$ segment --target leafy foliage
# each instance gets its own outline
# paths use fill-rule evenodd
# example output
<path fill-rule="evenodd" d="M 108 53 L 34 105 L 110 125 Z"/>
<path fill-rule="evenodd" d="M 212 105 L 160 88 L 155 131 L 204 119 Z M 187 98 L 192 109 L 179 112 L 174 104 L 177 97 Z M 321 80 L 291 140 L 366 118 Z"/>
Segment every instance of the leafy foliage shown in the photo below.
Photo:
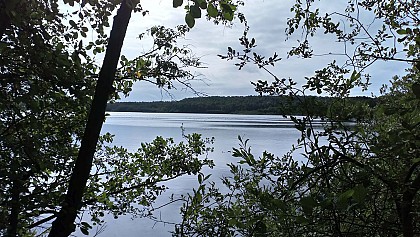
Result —
<path fill-rule="evenodd" d="M 0 127 L 1 141 L 1 172 L 0 185 L 3 194 L 0 199 L 2 216 L 6 219 L 0 223 L 3 234 L 8 227 L 10 235 L 23 235 L 31 230 L 23 228 L 33 224 L 36 216 L 55 213 L 54 206 L 59 204 L 62 199 L 61 193 L 65 191 L 66 178 L 71 169 L 77 149 L 77 144 L 83 131 L 79 124 L 84 124 L 95 83 L 88 75 L 96 69 L 88 58 L 83 64 L 77 51 L 66 51 L 66 47 L 72 47 L 72 41 L 63 41 L 58 43 L 60 36 L 51 34 L 51 32 L 63 32 L 65 27 L 57 22 L 56 5 L 52 4 L 52 11 L 41 2 L 30 2 L 20 3 L 22 14 L 32 15 L 32 17 L 24 20 L 19 14 L 11 20 L 17 22 L 12 29 L 8 30 L 2 40 L 0 50 L 1 91 L 0 108 L 0 118 L 2 122 Z M 65 177 L 59 181 L 52 177 Z M 43 24 L 42 19 L 46 20 L 48 24 Z"/>
<path fill-rule="evenodd" d="M 127 96 L 131 90 L 131 85 L 137 81 L 148 81 L 165 90 L 176 88 L 176 83 L 198 94 L 191 86 L 190 82 L 198 76 L 190 71 L 191 68 L 200 68 L 202 63 L 197 57 L 193 55 L 191 49 L 186 46 L 177 46 L 177 40 L 185 36 L 189 29 L 186 25 L 180 25 L 174 29 L 170 29 L 163 26 L 155 26 L 148 29 L 146 33 L 139 34 L 140 40 L 148 35 L 153 38 L 153 47 L 148 51 L 139 56 L 134 59 L 129 60 L 122 54 L 120 62 L 121 67 L 118 68 L 117 76 L 115 86 L 117 92 L 121 92 Z M 119 93 L 114 93 L 115 99 L 120 98 Z"/>
<path fill-rule="evenodd" d="M 367 106 L 374 106 L 376 100 L 366 97 L 350 97 L 346 104 L 342 105 L 341 101 L 335 98 L 327 97 L 318 97 L 310 96 L 293 98 L 286 96 L 240 96 L 224 97 L 212 96 L 210 97 L 200 97 L 188 98 L 178 101 L 142 102 L 119 102 L 107 105 L 107 110 L 113 112 L 147 112 L 170 113 L 209 113 L 232 114 L 275 114 L 279 115 L 283 114 L 292 115 L 308 115 L 308 113 L 314 116 L 324 117 L 331 113 L 335 114 L 333 110 L 337 109 L 346 110 L 338 120 L 355 120 L 364 116 L 359 113 L 355 113 L 353 107 L 360 108 Z M 303 108 L 300 103 L 305 100 L 307 107 Z"/>
<path fill-rule="evenodd" d="M 199 134 L 191 134 L 185 136 L 185 143 L 181 142 L 177 144 L 170 138 L 166 139 L 158 137 L 150 143 L 142 143 L 139 149 L 135 152 L 128 152 L 125 148 L 105 145 L 112 142 L 112 136 L 107 133 L 98 148 L 98 152 L 94 162 L 94 171 L 91 175 L 89 183 L 84 199 L 84 203 L 88 205 L 87 209 L 92 217 L 92 222 L 97 223 L 101 221 L 101 217 L 106 213 L 112 213 L 116 219 L 120 214 L 131 214 L 135 216 L 143 217 L 152 215 L 153 209 L 151 205 L 159 195 L 169 188 L 160 183 L 185 175 L 197 175 L 204 165 L 212 167 L 213 161 L 199 158 L 212 150 L 208 146 L 212 140 L 203 140 Z"/>
<path fill-rule="evenodd" d="M 259 81 L 254 83 L 257 93 L 274 95 L 288 95 L 294 98 L 305 97 L 310 91 L 327 94 L 337 99 L 336 103 L 329 105 L 328 112 L 324 118 L 323 130 L 313 126 L 321 121 L 309 113 L 302 117 L 289 116 L 302 135 L 289 152 L 280 157 L 265 151 L 259 158 L 253 155 L 247 140 L 239 138 L 240 148 L 233 148 L 233 156 L 238 158 L 238 162 L 229 164 L 231 175 L 223 178 L 223 184 L 229 191 L 223 193 L 215 183 L 200 182 L 197 191 L 185 197 L 185 203 L 181 210 L 184 217 L 174 231 L 175 236 L 416 236 L 420 234 L 420 194 L 420 163 L 418 159 L 420 154 L 419 131 L 420 122 L 419 77 L 419 43 L 417 31 L 419 24 L 418 14 L 420 7 L 417 1 L 349 1 L 343 12 L 322 13 L 323 7 L 316 8 L 314 2 L 297 0 L 290 10 L 296 15 L 288 20 L 287 35 L 303 30 L 303 38 L 288 54 L 292 56 L 311 57 L 315 54 L 310 45 L 311 38 L 320 30 L 325 34 L 334 34 L 338 41 L 343 43 L 347 60 L 343 62 L 334 61 L 322 69 L 318 70 L 301 86 L 291 79 L 281 79 L 267 69 L 280 61 L 276 53 L 267 58 L 256 53 L 255 39 L 249 39 L 246 32 L 240 41 L 244 48 L 242 52 L 228 47 L 228 54 L 219 56 L 224 59 L 237 60 L 236 66 L 241 69 L 250 62 L 265 70 L 274 78 L 273 82 Z M 403 61 L 410 67 L 406 75 L 394 77 L 390 85 L 384 85 L 374 107 L 354 106 L 349 102 L 348 97 L 352 88 L 368 89 L 370 76 L 363 71 L 376 60 Z M 359 120 L 351 124 L 341 121 L 349 114 L 359 114 Z M 375 15 L 375 25 L 363 22 L 365 15 Z M 306 110 L 311 108 L 305 100 L 301 100 L 301 106 Z M 406 54 L 401 57 L 400 49 Z"/>
<path fill-rule="evenodd" d="M 84 131 L 88 115 L 95 106 L 91 106 L 93 99 L 103 88 L 97 88 L 99 68 L 92 57 L 105 51 L 105 47 L 111 41 L 107 31 L 113 11 L 121 8 L 147 15 L 137 0 L 109 1 L 97 1 L 64 0 L 61 4 L 56 0 L 39 1 L 27 0 L 0 1 L 0 95 L 0 188 L 2 193 L 0 197 L 1 209 L 0 234 L 7 236 L 31 236 L 37 234 L 34 229 L 44 225 L 54 219 L 68 214 L 59 215 L 60 207 L 69 199 L 66 195 L 71 174 L 78 168 L 75 164 L 84 135 L 89 134 L 90 130 Z M 93 223 L 100 223 L 104 212 L 110 212 L 116 215 L 127 213 L 138 214 L 166 189 L 158 183 L 186 174 L 196 174 L 203 165 L 213 165 L 209 160 L 199 158 L 207 152 L 204 141 L 199 135 L 186 136 L 186 142 L 177 144 L 171 139 L 158 138 L 151 143 L 146 143 L 136 152 L 129 152 L 123 148 L 110 147 L 101 143 L 97 148 L 94 172 L 90 174 L 82 204 L 70 211 L 78 213 L 87 210 L 94 216 Z M 118 93 L 128 94 L 134 81 L 144 79 L 152 82 L 161 87 L 172 88 L 174 80 L 189 88 L 188 81 L 195 77 L 186 67 L 200 67 L 200 62 L 191 56 L 191 50 L 176 45 L 176 40 L 188 33 L 188 28 L 182 25 L 173 30 L 158 25 L 147 32 L 154 40 L 153 48 L 131 61 L 121 56 L 121 66 L 115 76 L 111 73 L 109 77 L 116 78 L 113 88 L 105 88 L 105 94 L 111 100 L 120 98 Z M 85 235 L 91 227 L 87 222 L 78 222 L 65 227 L 72 232 L 77 225 Z M 104 142 L 112 140 L 108 134 L 99 139 Z M 105 114 L 100 114 L 99 125 L 105 118 Z M 143 206 L 132 206 L 134 201 Z M 154 166 L 155 159 L 159 167 Z"/>
<path fill-rule="evenodd" d="M 206 14 L 208 19 L 212 19 L 216 24 L 220 23 L 227 24 L 233 20 L 236 12 L 240 19 L 245 19 L 241 13 L 237 13 L 237 7 L 244 4 L 242 0 L 238 0 L 234 1 L 230 0 L 212 1 L 200 0 L 187 0 L 186 2 L 185 11 L 186 9 L 185 21 L 189 28 L 193 28 L 195 25 L 195 19 L 201 18 L 202 14 L 202 10 Z M 173 7 L 176 8 L 182 6 L 184 2 L 183 0 L 173 0 Z"/>

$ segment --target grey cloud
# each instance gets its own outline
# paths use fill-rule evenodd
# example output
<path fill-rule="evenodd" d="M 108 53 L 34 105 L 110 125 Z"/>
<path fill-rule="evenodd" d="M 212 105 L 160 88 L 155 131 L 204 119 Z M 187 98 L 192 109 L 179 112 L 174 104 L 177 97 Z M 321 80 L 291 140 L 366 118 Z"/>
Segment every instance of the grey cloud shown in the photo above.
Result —
<path fill-rule="evenodd" d="M 241 50 L 238 40 L 241 36 L 244 29 L 240 22 L 235 22 L 231 28 L 220 25 L 216 25 L 203 19 L 198 19 L 195 26 L 179 44 L 189 45 L 196 55 L 202 58 L 208 68 L 196 71 L 203 74 L 209 86 L 204 83 L 195 82 L 193 87 L 210 95 L 244 95 L 255 94 L 250 81 L 255 81 L 259 79 L 272 80 L 270 75 L 251 64 L 238 71 L 234 61 L 227 61 L 219 59 L 216 54 L 226 54 L 228 46 Z M 248 20 L 250 27 L 249 37 L 256 38 L 258 47 L 254 50 L 262 55 L 270 56 L 276 51 L 283 59 L 274 66 L 267 68 L 280 78 L 292 78 L 301 83 L 305 81 L 304 77 L 313 75 L 314 71 L 323 67 L 333 60 L 344 61 L 344 58 L 330 55 L 305 60 L 295 57 L 287 58 L 287 53 L 300 37 L 299 32 L 287 41 L 285 31 L 287 18 L 291 17 L 290 8 L 295 0 L 248 0 L 242 9 Z M 124 46 L 124 54 L 130 57 L 134 57 L 142 51 L 151 48 L 151 41 L 139 42 L 136 38 L 138 34 L 150 27 L 157 24 L 172 27 L 184 23 L 185 12 L 182 8 L 172 9 L 172 1 L 165 1 L 145 0 L 141 3 L 150 11 L 150 15 L 142 17 L 137 14 L 131 21 Z M 139 83 L 134 86 L 134 90 L 126 100 L 144 101 L 157 100 L 168 100 L 172 98 L 151 85 L 145 85 L 145 83 Z M 335 42 L 335 38 L 326 36 L 320 31 L 316 36 L 310 39 L 316 54 L 343 53 L 343 45 Z M 379 63 L 368 69 L 376 79 L 371 88 L 378 89 L 381 83 L 386 82 L 395 74 L 401 73 L 404 67 L 403 65 L 391 68 L 385 63 Z M 316 1 L 316 5 L 320 3 L 325 11 L 341 10 L 346 2 L 340 1 Z M 195 95 L 180 88 L 172 93 L 176 100 Z"/>

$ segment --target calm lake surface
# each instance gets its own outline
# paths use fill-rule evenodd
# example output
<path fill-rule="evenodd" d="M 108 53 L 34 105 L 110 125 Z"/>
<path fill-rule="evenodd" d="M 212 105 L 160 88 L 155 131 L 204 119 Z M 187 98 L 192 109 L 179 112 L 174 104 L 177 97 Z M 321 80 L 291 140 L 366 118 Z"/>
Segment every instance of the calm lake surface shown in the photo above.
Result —
<path fill-rule="evenodd" d="M 232 147 L 239 147 L 238 135 L 248 140 L 254 155 L 258 156 L 266 150 L 280 156 L 290 150 L 292 144 L 296 143 L 299 134 L 290 120 L 285 119 L 281 116 L 265 115 L 186 114 L 185 114 L 120 112 L 111 112 L 107 119 L 102 131 L 115 134 L 114 145 L 123 146 L 132 151 L 137 150 L 141 142 L 151 142 L 156 136 L 171 137 L 178 142 L 182 140 L 182 126 L 186 133 L 199 133 L 208 138 L 214 137 L 214 152 L 209 154 L 209 158 L 214 159 L 216 166 L 212 169 L 205 169 L 204 173 L 211 173 L 214 180 L 230 174 L 226 163 L 236 163 L 238 159 L 231 156 Z M 130 216 L 123 216 L 117 219 L 110 217 L 106 219 L 106 228 L 99 236 L 107 237 L 116 236 L 172 236 L 169 232 L 174 229 L 172 225 L 157 223 L 145 218 L 132 220 Z M 171 194 L 178 195 L 187 193 L 197 186 L 197 178 L 193 176 L 187 176 L 164 184 L 170 188 L 158 201 L 157 206 L 166 202 Z M 164 207 L 156 214 L 166 221 L 178 223 L 180 219 L 179 208 L 181 203 Z M 90 232 L 94 235 L 95 227 Z"/>

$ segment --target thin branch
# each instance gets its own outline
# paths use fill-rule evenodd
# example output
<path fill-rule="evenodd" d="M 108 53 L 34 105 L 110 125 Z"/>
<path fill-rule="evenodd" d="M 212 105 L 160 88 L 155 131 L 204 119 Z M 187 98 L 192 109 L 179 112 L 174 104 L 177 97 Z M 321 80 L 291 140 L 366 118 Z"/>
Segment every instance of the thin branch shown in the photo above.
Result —
<path fill-rule="evenodd" d="M 55 215 L 52 215 L 43 219 L 40 220 L 32 224 L 27 227 L 29 229 L 31 229 L 47 222 L 53 219 L 57 216 L 57 214 L 53 214 Z"/>
<path fill-rule="evenodd" d="M 135 185 L 117 190 L 113 191 L 108 193 L 108 195 L 114 195 L 122 193 L 135 189 L 147 187 L 151 185 L 153 185 L 160 182 L 164 182 L 172 180 L 181 176 L 187 174 L 187 172 L 183 172 L 183 173 L 178 174 L 175 176 L 170 177 L 165 179 L 156 180 L 152 182 L 148 178 L 145 182 L 138 185 Z M 87 200 L 82 203 L 82 205 L 86 205 L 91 204 L 97 201 L 97 198 L 92 198 L 88 200 Z"/>
<path fill-rule="evenodd" d="M 412 59 L 414 60 L 409 59 L 405 59 L 389 57 L 380 56 L 372 55 L 368 55 L 366 56 L 372 57 L 376 59 L 381 59 L 385 61 L 397 61 L 404 62 L 415 63 L 419 63 L 420 61 L 420 60 L 418 60 Z"/>

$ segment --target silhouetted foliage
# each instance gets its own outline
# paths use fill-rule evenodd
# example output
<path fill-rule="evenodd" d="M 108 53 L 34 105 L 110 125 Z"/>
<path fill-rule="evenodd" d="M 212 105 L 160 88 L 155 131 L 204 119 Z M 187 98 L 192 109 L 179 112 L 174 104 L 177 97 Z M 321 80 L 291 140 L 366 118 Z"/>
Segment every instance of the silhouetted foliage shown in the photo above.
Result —
<path fill-rule="evenodd" d="M 336 98 L 311 96 L 301 97 L 296 98 L 285 96 L 236 96 L 226 97 L 212 96 L 210 97 L 203 97 L 189 98 L 177 101 L 141 102 L 120 102 L 108 104 L 107 111 L 112 112 L 142 112 L 165 113 L 198 113 L 221 114 L 260 114 L 283 115 L 307 115 L 309 114 L 323 118 L 327 116 L 331 109 L 337 108 L 344 109 L 337 103 L 347 103 L 346 107 L 349 109 L 356 106 L 361 107 L 366 105 L 371 107 L 375 105 L 376 99 L 365 97 L 351 97 L 344 100 L 340 100 Z M 341 120 L 352 119 L 356 119 L 362 116 L 362 109 L 359 114 L 356 109 L 342 118 L 336 118 Z M 301 104 L 304 99 L 307 108 L 303 108 Z"/>
<path fill-rule="evenodd" d="M 207 151 L 206 142 L 199 134 L 185 135 L 183 141 L 176 143 L 171 139 L 157 138 L 149 143 L 140 144 L 138 151 L 130 152 L 122 147 L 112 146 L 112 134 L 99 135 L 105 118 L 106 102 L 118 100 L 120 95 L 128 95 L 134 82 L 141 80 L 150 82 L 161 88 L 170 89 L 176 82 L 191 89 L 189 82 L 196 77 L 188 70 L 201 66 L 198 58 L 193 56 L 188 46 L 179 46 L 176 41 L 185 35 L 201 15 L 201 11 L 215 22 L 229 24 L 236 12 L 236 7 L 241 1 L 201 1 L 198 6 L 195 1 L 176 1 L 175 7 L 186 5 L 192 7 L 182 9 L 188 17 L 185 25 L 179 25 L 171 29 L 164 26 L 154 26 L 141 32 L 138 41 L 150 36 L 153 47 L 132 59 L 120 55 L 131 13 L 141 13 L 143 17 L 148 13 L 137 0 L 102 1 L 98 0 L 41 0 L 0 0 L 0 215 L 0 236 L 33 236 L 37 235 L 68 236 L 78 228 L 86 235 L 93 226 L 101 223 L 106 212 L 117 216 L 127 214 L 146 216 L 145 211 L 165 189 L 161 183 L 186 174 L 197 174 L 204 165 L 212 165 L 211 161 L 202 157 Z M 103 64 L 98 66 L 92 56 L 105 52 Z M 90 224 L 79 219 L 86 210 L 91 215 Z M 112 32 L 107 33 L 111 21 L 113 25 Z M 207 12 L 207 5 L 212 9 Z"/>
<path fill-rule="evenodd" d="M 315 57 L 317 49 L 331 50 L 327 47 L 312 48 L 312 37 L 322 35 L 324 45 L 332 37 L 343 45 L 342 58 L 333 58 L 332 62 L 317 70 L 301 84 L 293 79 L 282 78 L 270 71 L 270 67 L 281 62 L 276 52 L 269 56 L 257 54 L 256 39 L 249 37 L 247 31 L 240 40 L 243 49 L 239 50 L 229 47 L 226 55 L 220 55 L 221 59 L 234 60 L 239 70 L 252 63 L 272 76 L 272 82 L 261 80 L 253 83 L 258 93 L 275 96 L 289 96 L 298 100 L 298 105 L 306 112 L 304 116 L 287 116 L 293 121 L 301 136 L 286 154 L 271 154 L 269 149 L 258 156 L 253 153 L 247 139 L 239 137 L 240 147 L 233 148 L 232 155 L 238 160 L 229 164 L 230 174 L 222 178 L 223 188 L 214 182 L 198 178 L 198 187 L 191 193 L 185 196 L 185 202 L 181 210 L 184 217 L 174 230 L 174 236 L 308 236 L 398 236 L 411 237 L 420 236 L 420 51 L 420 1 L 345 0 L 343 9 L 333 9 L 328 5 L 333 1 L 296 0 L 290 9 L 293 14 L 287 21 L 286 35 L 290 36 L 297 32 L 301 37 L 286 56 L 308 58 Z M 372 78 L 365 69 L 379 60 L 403 63 L 408 68 L 403 75 L 386 78 Z M 381 89 L 373 92 L 379 96 L 373 106 L 355 103 L 348 99 L 354 88 L 364 91 L 370 88 L 369 79 L 380 80 L 385 83 Z M 314 99 L 303 99 L 314 93 L 331 96 L 331 103 L 319 104 Z M 326 112 L 322 128 L 316 126 L 318 105 Z M 349 117 L 358 117 L 351 125 L 342 121 Z"/>

